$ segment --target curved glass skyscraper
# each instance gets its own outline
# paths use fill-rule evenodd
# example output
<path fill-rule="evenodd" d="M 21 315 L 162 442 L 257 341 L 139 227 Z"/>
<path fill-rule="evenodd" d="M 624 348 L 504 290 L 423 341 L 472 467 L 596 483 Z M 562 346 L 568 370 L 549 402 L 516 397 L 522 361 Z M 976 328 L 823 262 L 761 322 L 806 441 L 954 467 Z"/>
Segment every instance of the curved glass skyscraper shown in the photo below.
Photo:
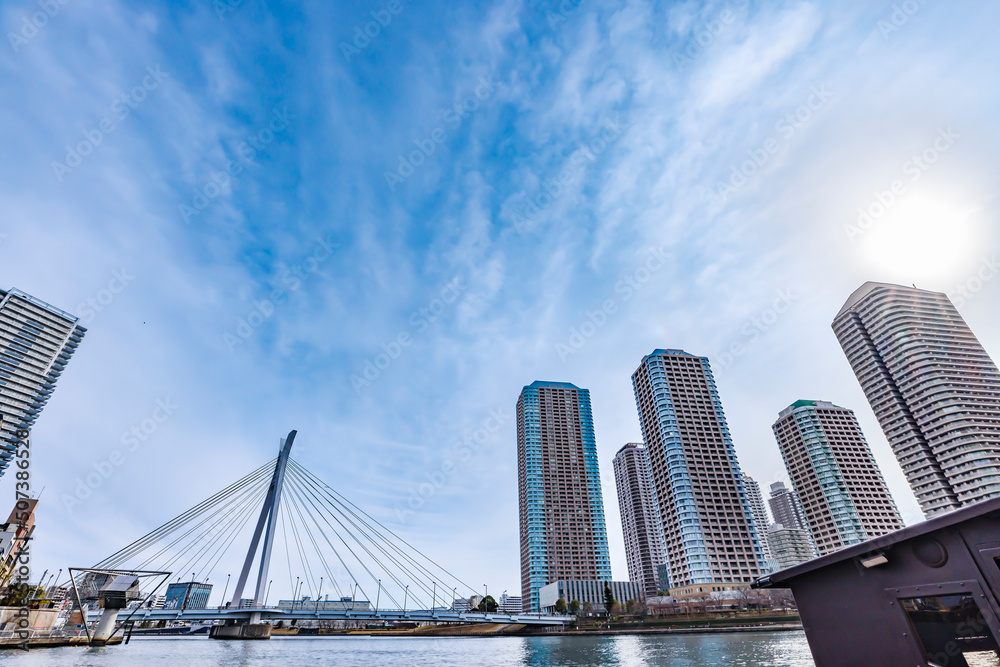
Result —
<path fill-rule="evenodd" d="M 946 294 L 870 281 L 853 293 L 833 322 L 834 330 L 923 511 L 928 518 L 1000 495 L 1000 372 Z"/>

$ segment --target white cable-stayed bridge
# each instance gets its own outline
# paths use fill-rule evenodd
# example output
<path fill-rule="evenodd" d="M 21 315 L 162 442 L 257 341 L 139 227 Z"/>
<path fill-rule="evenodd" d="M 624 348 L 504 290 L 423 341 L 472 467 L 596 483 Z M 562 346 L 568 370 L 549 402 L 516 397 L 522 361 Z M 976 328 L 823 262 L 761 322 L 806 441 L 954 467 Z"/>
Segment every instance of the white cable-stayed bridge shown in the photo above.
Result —
<path fill-rule="evenodd" d="M 72 590 L 77 606 L 100 598 L 102 610 L 89 612 L 88 618 L 101 617 L 91 641 L 104 642 L 124 625 L 147 621 L 215 621 L 211 636 L 221 638 L 252 638 L 270 635 L 270 622 L 282 620 L 473 623 L 490 623 L 557 626 L 572 622 L 573 617 L 452 609 L 456 596 L 478 596 L 479 591 L 414 547 L 289 456 L 297 432 L 293 431 L 282 440 L 279 456 L 89 568 L 71 570 Z M 188 603 L 189 595 L 175 608 L 152 608 L 153 595 L 163 590 L 171 578 L 196 583 L 211 578 L 228 552 L 247 548 L 242 568 L 229 597 L 227 580 L 223 606 Z M 272 555 L 282 550 L 293 599 L 270 605 L 272 582 L 286 573 L 271 572 Z M 255 526 L 246 545 L 247 527 Z"/>

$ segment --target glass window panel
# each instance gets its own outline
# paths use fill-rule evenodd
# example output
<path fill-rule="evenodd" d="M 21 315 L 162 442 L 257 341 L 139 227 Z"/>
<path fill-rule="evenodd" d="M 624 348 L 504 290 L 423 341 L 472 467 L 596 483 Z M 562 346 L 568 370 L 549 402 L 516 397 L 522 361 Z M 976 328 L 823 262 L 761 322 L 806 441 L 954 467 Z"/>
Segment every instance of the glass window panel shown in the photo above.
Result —
<path fill-rule="evenodd" d="M 966 665 L 997 665 L 1000 649 L 971 593 L 901 599 L 900 603 L 907 615 L 929 661 L 937 666 L 962 667 Z M 992 658 L 993 662 L 981 662 Z M 975 661 L 967 660 L 967 656 Z"/>

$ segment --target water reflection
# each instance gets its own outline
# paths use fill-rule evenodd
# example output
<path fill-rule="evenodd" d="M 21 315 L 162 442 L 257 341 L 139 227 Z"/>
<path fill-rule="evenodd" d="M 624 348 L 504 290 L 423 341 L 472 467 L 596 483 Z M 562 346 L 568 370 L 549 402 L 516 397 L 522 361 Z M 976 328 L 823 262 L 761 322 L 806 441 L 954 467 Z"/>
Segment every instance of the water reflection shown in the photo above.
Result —
<path fill-rule="evenodd" d="M 519 663 L 526 667 L 608 665 L 626 667 L 646 666 L 703 667 L 719 665 L 757 667 L 772 666 L 811 667 L 813 663 L 803 633 L 756 633 L 721 635 L 670 635 L 591 637 L 558 637 L 525 639 L 525 658 Z"/>
<path fill-rule="evenodd" d="M 628 667 L 812 667 L 813 663 L 803 632 L 698 635 L 598 636 L 565 636 L 485 638 L 386 638 L 382 637 L 284 638 L 258 642 L 233 642 L 186 638 L 133 639 L 130 645 L 93 649 L 59 649 L 4 653 L 3 665 L 73 665 L 100 667 L 163 667 L 179 665 L 186 667 L 259 667 L 274 665 L 337 665 L 341 667 L 370 667 L 374 665 L 434 665 L 444 667 L 466 667 L 474 665 L 529 667 L 579 667 L 601 665 Z"/>

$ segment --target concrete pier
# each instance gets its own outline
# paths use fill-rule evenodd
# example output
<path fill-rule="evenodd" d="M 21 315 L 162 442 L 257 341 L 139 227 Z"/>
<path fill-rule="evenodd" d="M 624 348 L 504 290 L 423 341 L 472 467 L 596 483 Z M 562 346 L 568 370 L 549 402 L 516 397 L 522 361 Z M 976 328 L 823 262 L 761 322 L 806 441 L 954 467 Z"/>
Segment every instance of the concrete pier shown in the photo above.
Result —
<path fill-rule="evenodd" d="M 243 624 L 221 625 L 213 626 L 210 631 L 210 637 L 214 639 L 235 640 L 263 640 L 270 639 L 271 635 L 272 625 L 265 623 L 241 623 Z"/>

